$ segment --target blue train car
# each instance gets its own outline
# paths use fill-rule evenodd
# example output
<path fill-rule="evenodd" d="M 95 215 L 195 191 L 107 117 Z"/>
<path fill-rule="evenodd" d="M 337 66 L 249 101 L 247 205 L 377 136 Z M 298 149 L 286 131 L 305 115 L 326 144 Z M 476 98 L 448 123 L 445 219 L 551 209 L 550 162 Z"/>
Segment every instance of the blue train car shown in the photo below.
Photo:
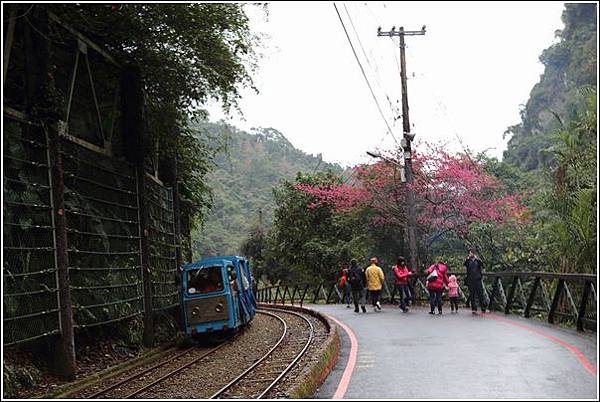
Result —
<path fill-rule="evenodd" d="M 182 318 L 187 335 L 194 335 L 217 332 L 224 332 L 236 330 L 248 324 L 254 316 L 256 304 L 253 292 L 253 282 L 249 264 L 245 257 L 235 256 L 220 256 L 205 259 L 182 266 L 181 295 Z"/>

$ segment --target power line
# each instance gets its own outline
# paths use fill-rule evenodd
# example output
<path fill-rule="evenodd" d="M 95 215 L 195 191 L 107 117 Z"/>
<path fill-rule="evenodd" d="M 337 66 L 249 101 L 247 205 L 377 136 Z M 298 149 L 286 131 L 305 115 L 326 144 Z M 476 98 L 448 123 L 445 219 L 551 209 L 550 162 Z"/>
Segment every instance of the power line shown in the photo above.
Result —
<path fill-rule="evenodd" d="M 356 60 L 359 65 L 360 69 L 375 102 L 378 110 L 387 127 L 390 134 L 396 143 L 399 144 L 391 129 L 383 113 L 369 81 L 367 77 L 361 62 L 360 61 L 348 33 L 345 25 L 342 19 L 337 7 L 335 3 L 333 3 L 335 9 L 341 24 L 343 28 Z"/>
<path fill-rule="evenodd" d="M 400 114 L 398 109 L 393 107 L 394 106 L 387 93 L 384 89 L 379 76 L 377 63 L 374 59 L 375 68 L 371 63 L 370 58 L 366 53 L 359 35 L 356 29 L 351 16 L 348 9 L 344 3 L 344 7 L 352 28 L 357 39 L 363 55 L 367 63 L 374 73 L 375 81 L 379 89 L 385 96 L 387 100 L 395 122 L 397 116 Z"/>
<path fill-rule="evenodd" d="M 372 21 L 378 26 L 382 26 L 381 20 L 376 16 L 374 12 L 371 8 L 367 2 L 363 3 L 370 15 Z M 397 120 L 401 119 L 401 113 L 397 106 L 389 105 L 395 110 L 394 113 L 399 118 L 395 118 L 393 124 L 395 125 Z M 399 61 L 397 54 L 393 51 L 393 57 L 395 58 L 396 64 L 398 68 L 398 73 L 397 77 L 399 78 L 401 74 Z M 385 134 L 381 139 L 379 143 L 378 147 L 380 147 L 385 139 Z M 373 51 L 371 51 L 369 55 L 373 56 Z M 388 101 L 390 104 L 392 103 L 388 96 Z M 398 101 L 396 98 L 396 104 Z M 394 44 L 393 39 L 392 42 Z M 381 57 L 380 60 L 381 62 Z M 387 98 L 387 93 L 386 96 Z"/>

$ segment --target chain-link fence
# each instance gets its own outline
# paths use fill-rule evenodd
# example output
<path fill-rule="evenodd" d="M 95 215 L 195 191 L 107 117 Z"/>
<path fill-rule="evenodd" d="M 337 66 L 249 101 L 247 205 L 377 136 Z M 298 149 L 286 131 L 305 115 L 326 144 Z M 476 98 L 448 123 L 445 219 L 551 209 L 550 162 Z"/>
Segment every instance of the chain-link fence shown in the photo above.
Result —
<path fill-rule="evenodd" d="M 99 46 L 64 24 L 53 13 L 32 15 L 34 23 L 20 19 L 5 20 L 7 45 L 5 49 L 5 95 L 3 161 L 4 165 L 3 188 L 4 199 L 3 298 L 4 345 L 8 346 L 60 333 L 62 316 L 65 339 L 72 335 L 70 323 L 71 315 L 58 309 L 71 303 L 74 328 L 79 330 L 124 320 L 144 313 L 144 277 L 142 269 L 143 234 L 149 237 L 148 255 L 154 311 L 165 310 L 178 304 L 176 242 L 173 192 L 153 176 L 146 175 L 144 199 L 139 201 L 138 173 L 141 168 L 124 160 L 136 160 L 136 146 L 125 149 L 124 122 L 122 116 L 138 95 L 123 93 L 123 66 Z M 129 138 L 145 138 L 144 125 L 140 123 L 135 135 L 128 131 Z M 62 120 L 57 124 L 52 123 L 46 132 L 38 122 L 58 119 Z M 48 138 L 60 138 L 60 156 Z M 50 169 L 50 161 L 62 160 L 62 168 Z M 52 187 L 52 177 L 58 183 L 64 180 L 64 188 Z M 68 280 L 64 270 L 65 252 L 68 256 Z M 66 251 L 64 241 L 63 212 L 66 223 Z M 140 229 L 145 217 L 148 229 Z M 59 202 L 64 192 L 64 210 Z"/>
<path fill-rule="evenodd" d="M 176 247 L 176 240 L 173 209 L 173 193 L 171 188 L 164 187 L 146 175 L 146 184 L 148 204 L 149 225 L 150 267 L 153 292 L 153 307 L 155 311 L 164 310 L 175 306 L 179 303 L 178 298 L 178 287 L 176 281 L 177 270 Z"/>
<path fill-rule="evenodd" d="M 141 278 L 139 223 L 135 169 L 126 162 L 98 154 L 64 140 L 62 153 L 65 185 L 65 208 L 67 219 L 70 285 L 76 328 L 83 328 L 129 318 L 143 313 L 142 300 L 143 296 Z"/>
<path fill-rule="evenodd" d="M 4 141 L 3 152 L 4 171 L 3 182 L 4 207 L 3 222 L 4 237 L 3 248 L 3 341 L 5 346 L 32 340 L 60 332 L 58 313 L 54 228 L 52 213 L 51 180 L 49 172 L 47 141 L 42 127 L 37 125 L 5 116 L 3 136 Z"/>

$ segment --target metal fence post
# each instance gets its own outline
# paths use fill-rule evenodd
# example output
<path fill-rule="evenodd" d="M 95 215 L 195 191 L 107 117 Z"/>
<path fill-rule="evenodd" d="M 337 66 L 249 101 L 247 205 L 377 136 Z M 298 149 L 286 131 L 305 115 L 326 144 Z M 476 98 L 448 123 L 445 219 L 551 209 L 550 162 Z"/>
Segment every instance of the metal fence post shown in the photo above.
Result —
<path fill-rule="evenodd" d="M 56 112 L 60 105 L 55 102 L 53 98 L 48 96 L 50 91 L 56 90 L 50 60 L 50 42 L 42 35 L 49 30 L 47 13 L 40 16 L 39 33 L 43 36 L 35 36 L 34 42 L 38 52 L 36 56 L 42 78 L 39 82 L 31 82 L 31 89 L 39 86 L 36 96 L 37 100 L 29 99 L 42 104 L 42 110 L 47 107 L 47 111 L 41 118 L 47 138 L 48 156 L 50 167 L 50 179 L 52 211 L 52 219 L 54 226 L 55 259 L 57 274 L 60 334 L 53 364 L 53 368 L 60 377 L 74 380 L 77 370 L 75 352 L 74 329 L 73 315 L 70 290 L 67 227 L 64 197 L 64 181 L 59 128 L 62 111 Z"/>
<path fill-rule="evenodd" d="M 47 127 L 49 161 L 51 169 L 51 193 L 53 209 L 54 233 L 56 260 L 58 292 L 60 315 L 60 327 L 61 333 L 56 355 L 55 368 L 59 375 L 66 378 L 74 379 L 76 374 L 76 368 L 74 334 L 74 328 L 70 290 L 70 285 L 68 268 L 69 264 L 68 251 L 67 226 L 65 213 L 63 172 L 62 159 L 60 153 L 60 141 L 57 124 L 52 124 Z"/>
<path fill-rule="evenodd" d="M 122 96 L 123 123 L 124 141 L 124 152 L 127 158 L 135 165 L 137 183 L 139 222 L 141 274 L 143 283 L 144 319 L 143 340 L 144 346 L 152 346 L 154 342 L 153 307 L 151 274 L 150 267 L 150 254 L 148 224 L 148 202 L 146 192 L 144 141 L 144 124 L 143 107 L 144 101 L 141 71 L 138 66 L 128 65 L 123 68 L 121 88 Z"/>

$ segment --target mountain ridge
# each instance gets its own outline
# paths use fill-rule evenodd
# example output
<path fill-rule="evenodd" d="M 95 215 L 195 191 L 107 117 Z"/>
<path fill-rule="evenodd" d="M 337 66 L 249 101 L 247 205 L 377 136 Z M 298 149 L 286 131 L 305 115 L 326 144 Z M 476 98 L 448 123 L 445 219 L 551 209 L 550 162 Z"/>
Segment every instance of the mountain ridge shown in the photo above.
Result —
<path fill-rule="evenodd" d="M 297 148 L 278 130 L 271 127 L 253 127 L 248 132 L 222 122 L 197 122 L 192 128 L 206 134 L 210 140 L 216 143 L 224 144 L 226 151 L 217 155 L 214 170 L 208 176 L 208 184 L 213 190 L 213 207 L 207 215 L 203 225 L 192 233 L 192 246 L 194 259 L 214 255 L 238 254 L 243 241 L 247 238 L 252 228 L 260 223 L 265 227 L 269 226 L 274 205 L 272 189 L 284 179 L 292 179 L 300 172 L 312 172 L 330 170 L 340 174 L 345 170 L 342 166 L 324 161 L 321 154 L 311 155 Z"/>

